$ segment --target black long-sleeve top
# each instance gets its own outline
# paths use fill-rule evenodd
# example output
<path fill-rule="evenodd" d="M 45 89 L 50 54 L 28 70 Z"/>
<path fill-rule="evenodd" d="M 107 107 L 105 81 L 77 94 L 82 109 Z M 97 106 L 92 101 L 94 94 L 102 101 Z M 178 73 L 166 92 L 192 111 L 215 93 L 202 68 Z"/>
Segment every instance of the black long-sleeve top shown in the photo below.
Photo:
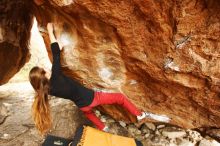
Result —
<path fill-rule="evenodd" d="M 60 50 L 59 46 L 57 42 L 51 44 L 51 48 L 53 56 L 52 71 L 51 77 L 50 80 L 50 95 L 52 95 L 63 98 L 72 100 L 78 107 L 83 107 L 87 106 L 91 104 L 94 98 L 94 91 L 83 86 L 79 83 L 70 78 L 69 78 L 63 74 L 62 74 L 60 62 Z"/>

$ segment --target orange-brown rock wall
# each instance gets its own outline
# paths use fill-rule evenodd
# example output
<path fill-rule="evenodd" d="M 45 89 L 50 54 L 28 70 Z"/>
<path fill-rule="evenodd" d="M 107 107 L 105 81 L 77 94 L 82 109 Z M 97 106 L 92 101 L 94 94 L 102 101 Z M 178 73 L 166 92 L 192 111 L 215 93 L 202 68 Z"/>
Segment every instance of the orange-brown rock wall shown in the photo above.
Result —
<path fill-rule="evenodd" d="M 49 21 L 55 23 L 55 33 L 59 43 L 63 48 L 61 59 L 62 69 L 64 73 L 73 78 L 78 80 L 86 86 L 98 90 L 121 92 L 127 95 L 131 101 L 141 109 L 160 115 L 166 115 L 171 119 L 170 123 L 179 125 L 186 128 L 209 127 L 220 127 L 220 99 L 219 95 L 220 75 L 220 61 L 219 57 L 220 39 L 220 2 L 217 0 L 169 0 L 165 1 L 147 0 L 72 0 L 34 0 L 36 4 L 33 10 L 39 24 L 39 29 L 45 41 L 50 58 L 50 54 L 48 35 L 44 28 Z M 101 107 L 101 109 L 117 119 L 134 120 L 134 118 L 118 107 Z M 11 61 L 8 66 L 5 63 L 5 70 L 1 75 L 0 81 L 4 82 L 14 74 L 9 74 L 10 70 L 16 71 L 19 67 L 13 68 Z M 11 41 L 1 42 L 1 45 L 6 47 L 1 47 L 0 62 L 4 61 L 2 54 L 10 54 L 2 49 L 3 48 L 10 48 L 13 50 L 15 43 L 7 44 Z M 17 49 L 14 52 L 15 59 L 26 60 L 27 50 Z M 14 64 L 20 64 L 18 60 L 13 60 Z M 5 36 L 0 38 L 8 38 Z"/>
<path fill-rule="evenodd" d="M 30 37 L 30 31 L 32 26 L 32 22 L 33 14 L 31 11 L 31 7 L 32 3 L 31 3 L 27 0 L 19 0 L 15 1 L 1 0 L 0 3 L 0 85 L 8 82 L 8 80 L 16 74 L 20 69 L 29 59 L 30 55 L 29 54 L 28 46 Z"/>
<path fill-rule="evenodd" d="M 127 95 L 132 102 L 142 109 L 153 113 L 166 115 L 171 119 L 170 123 L 189 128 L 204 127 L 209 126 L 220 127 L 220 99 L 219 95 L 220 75 L 220 61 L 219 57 L 220 37 L 220 3 L 216 0 L 175 0 L 162 1 L 144 0 L 121 1 L 119 0 L 106 0 L 96 1 L 88 0 L 62 1 L 51 0 L 50 2 L 46 1 L 36 9 L 38 22 L 45 26 L 47 21 L 52 21 L 55 25 L 55 31 L 58 41 L 64 48 L 62 55 L 62 59 L 63 71 L 70 76 L 79 80 L 89 87 L 97 89 L 112 91 L 120 91 Z M 118 112 L 117 107 L 104 108 L 105 111 L 117 118 L 134 119 L 131 117 L 124 116 L 123 112 Z M 43 33 L 48 47 L 49 43 L 45 33 Z"/>

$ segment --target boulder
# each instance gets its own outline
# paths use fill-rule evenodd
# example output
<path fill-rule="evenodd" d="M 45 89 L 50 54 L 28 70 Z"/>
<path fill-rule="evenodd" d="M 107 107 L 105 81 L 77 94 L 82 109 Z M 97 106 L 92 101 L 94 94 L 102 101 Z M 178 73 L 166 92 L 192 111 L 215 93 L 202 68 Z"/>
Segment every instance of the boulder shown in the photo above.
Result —
<path fill-rule="evenodd" d="M 7 83 L 10 78 L 14 76 L 29 59 L 30 58 L 29 49 L 28 51 L 30 35 L 33 20 L 32 5 L 31 1 L 27 0 L 18 0 L 14 1 L 2 0 L 0 2 L 1 7 L 0 8 L 0 85 Z"/>
<path fill-rule="evenodd" d="M 127 95 L 130 101 L 143 110 L 170 118 L 169 124 L 174 124 L 186 128 L 211 127 L 220 127 L 220 115 L 219 108 L 220 100 L 219 96 L 220 78 L 219 68 L 220 60 L 219 54 L 220 40 L 220 1 L 216 0 L 179 0 L 175 1 L 171 0 L 164 1 L 146 0 L 123 1 L 119 0 L 112 1 L 106 0 L 99 1 L 85 0 L 63 1 L 65 0 L 35 0 L 32 10 L 37 19 L 39 28 L 44 39 L 50 59 L 51 57 L 48 35 L 45 30 L 47 22 L 53 22 L 55 26 L 55 33 L 59 43 L 63 49 L 61 57 L 62 71 L 68 76 L 97 91 L 121 92 Z M 6 82 L 8 78 L 12 76 L 26 61 L 28 52 L 24 47 L 17 47 L 23 43 L 10 43 L 10 41 L 4 41 L 2 46 L 1 53 L 12 59 L 13 55 L 16 60 L 12 60 L 4 68 L 5 73 L 1 73 L 1 83 Z M 134 122 L 136 118 L 123 109 L 117 106 L 102 106 L 101 110 L 118 120 L 123 120 L 129 122 Z M 3 65 L 5 58 L 1 55 L 0 64 Z M 28 41 L 28 36 L 23 39 L 18 36 L 19 40 Z M 26 33 L 31 25 L 32 24 L 28 24 Z M 28 9 L 22 6 L 22 10 L 28 10 Z M 15 51 L 8 51 L 7 47 Z M 1 29 L 6 27 L 2 27 L 3 22 L 1 22 Z M 19 3 L 19 6 L 25 3 Z M 12 70 L 12 62 L 14 66 Z M 17 18 L 14 20 L 21 20 Z"/>
<path fill-rule="evenodd" d="M 180 1 L 158 1 L 148 0 L 142 1 L 138 0 L 132 1 L 116 1 L 112 2 L 107 0 L 99 1 L 84 0 L 68 1 L 45 0 L 44 4 L 35 6 L 35 13 L 38 22 L 44 31 L 47 22 L 52 21 L 55 25 L 55 32 L 60 46 L 64 48 L 62 55 L 62 69 L 65 74 L 77 80 L 92 89 L 113 92 L 124 92 L 132 102 L 140 108 L 158 115 L 166 116 L 170 119 L 169 123 L 188 128 L 194 128 L 204 126 L 211 126 L 220 127 L 220 114 L 218 111 L 218 106 L 220 102 L 219 93 L 220 78 L 219 73 L 219 46 L 220 34 L 219 30 L 220 10 L 220 5 L 219 1 L 215 0 L 208 1 L 204 0 Z M 133 117 L 121 108 L 109 106 L 104 106 L 101 110 L 118 120 L 135 121 L 135 117 Z M 46 33 L 42 31 L 42 35 L 46 44 L 50 57 L 49 41 Z"/>

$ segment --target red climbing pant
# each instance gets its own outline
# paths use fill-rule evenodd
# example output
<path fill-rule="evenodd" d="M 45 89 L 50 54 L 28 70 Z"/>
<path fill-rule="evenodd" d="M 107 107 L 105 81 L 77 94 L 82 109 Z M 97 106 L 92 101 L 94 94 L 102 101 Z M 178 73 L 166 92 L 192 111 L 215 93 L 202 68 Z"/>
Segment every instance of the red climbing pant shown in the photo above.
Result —
<path fill-rule="evenodd" d="M 98 129 L 102 130 L 105 126 L 103 122 L 101 122 L 99 118 L 95 115 L 93 111 L 92 112 L 93 107 L 100 105 L 111 104 L 116 104 L 120 105 L 126 109 L 132 114 L 136 116 L 141 115 L 141 112 L 136 108 L 134 104 L 133 104 L 128 100 L 126 96 L 120 93 L 109 93 L 99 92 L 95 92 L 94 98 L 92 103 L 88 106 L 80 108 L 88 119 L 94 123 Z"/>

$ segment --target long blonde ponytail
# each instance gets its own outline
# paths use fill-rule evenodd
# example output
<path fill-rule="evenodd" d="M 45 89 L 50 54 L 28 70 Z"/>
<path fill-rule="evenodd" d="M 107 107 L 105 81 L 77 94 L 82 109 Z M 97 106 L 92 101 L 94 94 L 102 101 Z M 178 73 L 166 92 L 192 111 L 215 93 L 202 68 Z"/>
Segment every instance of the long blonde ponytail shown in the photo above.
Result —
<path fill-rule="evenodd" d="M 52 126 L 50 109 L 48 96 L 49 92 L 49 80 L 46 78 L 44 69 L 43 69 L 39 67 L 33 67 L 30 72 L 29 75 L 29 79 L 31 84 L 35 90 L 35 98 L 32 107 L 32 116 L 34 120 L 36 127 L 39 131 L 42 134 L 46 134 Z"/>

